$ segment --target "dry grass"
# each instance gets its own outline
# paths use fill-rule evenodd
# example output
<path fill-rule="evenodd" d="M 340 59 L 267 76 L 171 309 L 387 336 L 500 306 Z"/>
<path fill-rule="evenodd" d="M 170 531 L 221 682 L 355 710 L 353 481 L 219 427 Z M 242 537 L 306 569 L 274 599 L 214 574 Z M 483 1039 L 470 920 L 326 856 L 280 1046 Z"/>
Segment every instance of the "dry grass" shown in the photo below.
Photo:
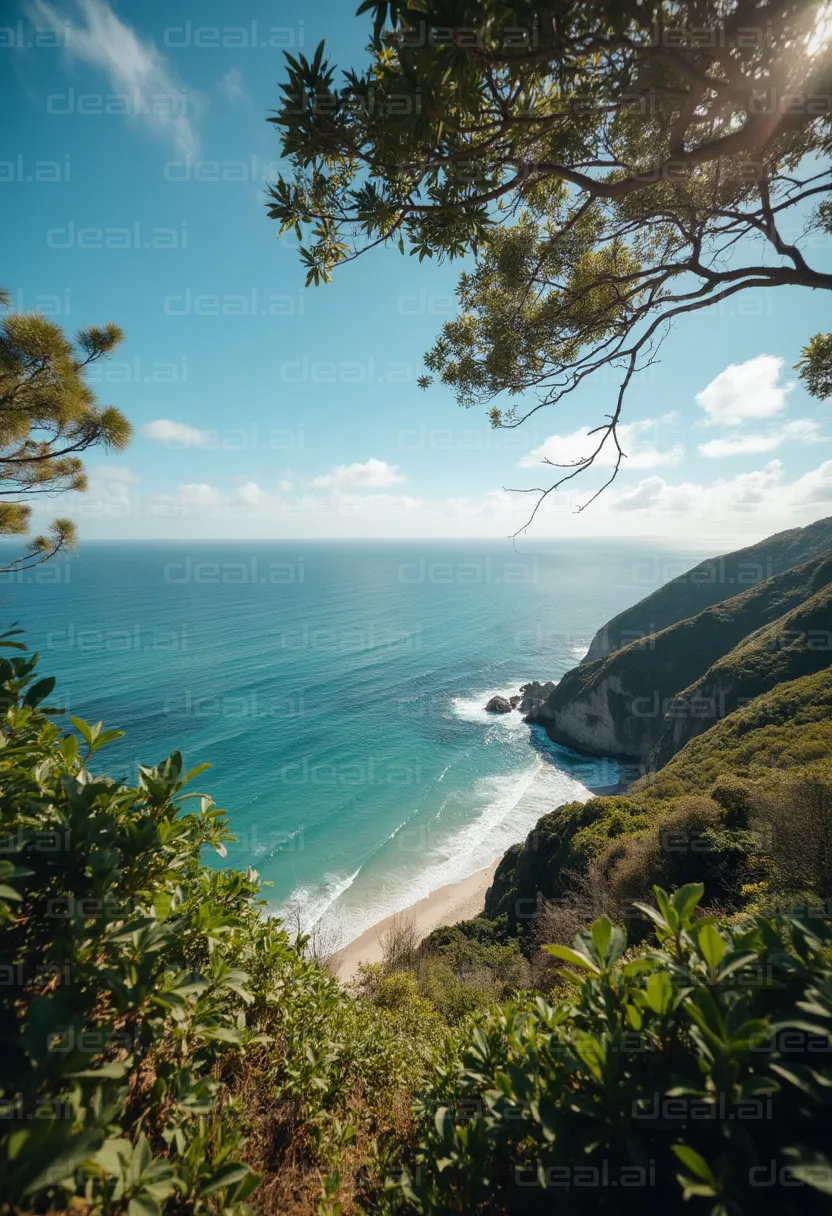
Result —
<path fill-rule="evenodd" d="M 297 1100 L 277 1101 L 272 1097 L 271 1082 L 267 1055 L 240 1058 L 232 1071 L 225 1070 L 222 1080 L 238 1100 L 249 1125 L 248 1137 L 242 1157 L 262 1178 L 250 1201 L 258 1216 L 317 1216 L 330 1210 L 324 1201 L 324 1183 L 328 1177 L 332 1182 L 329 1199 L 340 1204 L 342 1216 L 359 1216 L 367 1210 L 367 1188 L 383 1180 L 368 1173 L 368 1162 L 373 1162 L 373 1143 L 395 1142 L 399 1147 L 410 1142 L 413 1136 L 413 1120 L 410 1106 L 411 1094 L 403 1092 L 392 1095 L 385 1105 L 385 1117 L 379 1121 L 379 1105 L 358 1089 L 351 1093 L 347 1105 L 357 1132 L 353 1139 L 339 1148 L 327 1169 L 316 1162 L 307 1134 L 308 1130 L 303 1103 Z"/>
<path fill-rule="evenodd" d="M 419 935 L 414 918 L 403 913 L 392 918 L 380 938 L 384 970 L 390 972 L 400 970 L 414 969 L 417 962 L 417 952 L 419 941 Z"/>

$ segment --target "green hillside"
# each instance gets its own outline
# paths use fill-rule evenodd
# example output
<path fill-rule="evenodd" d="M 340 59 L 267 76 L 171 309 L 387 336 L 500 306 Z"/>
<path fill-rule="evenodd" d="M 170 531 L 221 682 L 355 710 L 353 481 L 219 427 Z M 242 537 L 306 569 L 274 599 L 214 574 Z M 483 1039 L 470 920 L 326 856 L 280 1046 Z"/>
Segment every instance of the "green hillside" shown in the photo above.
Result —
<path fill-rule="evenodd" d="M 763 779 L 779 770 L 801 768 L 816 762 L 832 760 L 832 673 L 828 666 L 819 672 L 777 686 L 691 740 L 657 772 L 644 777 L 631 787 L 631 794 L 645 793 L 652 798 L 666 798 L 682 792 L 706 790 L 720 774 L 729 773 L 739 777 Z"/>
<path fill-rule="evenodd" d="M 662 738 L 663 759 L 672 754 L 675 724 L 691 705 L 678 699 L 748 637 L 808 601 L 832 581 L 832 557 L 827 554 L 771 578 L 739 594 L 600 659 L 579 665 L 563 677 L 545 702 L 540 720 L 554 740 L 580 750 L 632 757 L 649 764 L 653 750 Z M 741 695 L 749 699 L 772 685 L 764 671 L 776 674 L 778 665 L 759 656 L 753 669 L 737 656 L 746 673 Z M 793 653 L 794 676 L 824 666 L 826 649 L 818 636 L 806 651 L 803 669 Z M 821 634 L 825 600 L 817 604 L 804 627 Z M 700 722 L 706 715 L 702 696 L 696 706 Z M 718 706 L 710 712 L 710 721 L 725 714 Z M 800 617 L 796 617 L 793 630 L 801 631 Z M 787 663 L 780 678 L 790 678 Z M 760 676 L 755 684 L 754 671 Z"/>
<path fill-rule="evenodd" d="M 665 728 L 651 758 L 651 767 L 659 769 L 694 736 L 703 732 L 717 719 L 725 717 L 776 686 L 822 670 L 832 664 L 832 583 L 828 585 L 776 621 L 752 633 L 730 652 L 721 658 L 696 682 L 678 694 L 670 711 L 665 718 Z"/>
<path fill-rule="evenodd" d="M 773 535 L 758 543 L 722 556 L 706 559 L 685 574 L 672 580 L 607 622 L 596 634 L 585 657 L 584 663 L 602 657 L 632 642 L 646 637 L 754 586 L 777 574 L 818 557 L 832 549 L 832 518 L 825 518 L 805 527 L 792 529 Z"/>
<path fill-rule="evenodd" d="M 605 897 L 622 882 L 622 870 L 635 864 L 629 842 L 643 840 L 646 853 L 656 846 L 647 871 L 627 875 L 638 887 L 627 895 L 645 898 L 654 880 L 672 883 L 702 879 L 712 894 L 717 887 L 722 900 L 738 905 L 749 857 L 759 851 L 759 842 L 748 836 L 745 810 L 740 836 L 731 834 L 730 794 L 748 805 L 784 779 L 832 781 L 832 670 L 827 666 L 819 672 L 775 687 L 693 739 L 658 772 L 638 780 L 625 794 L 562 805 L 542 817 L 524 841 L 508 850 L 499 864 L 486 905 L 487 918 L 505 920 L 509 932 L 529 936 L 544 901 L 587 897 L 580 881 L 595 861 L 602 865 L 598 876 Z M 707 835 L 709 847 L 696 848 L 691 841 Z M 678 848 L 665 848 L 662 837 L 683 842 Z"/>

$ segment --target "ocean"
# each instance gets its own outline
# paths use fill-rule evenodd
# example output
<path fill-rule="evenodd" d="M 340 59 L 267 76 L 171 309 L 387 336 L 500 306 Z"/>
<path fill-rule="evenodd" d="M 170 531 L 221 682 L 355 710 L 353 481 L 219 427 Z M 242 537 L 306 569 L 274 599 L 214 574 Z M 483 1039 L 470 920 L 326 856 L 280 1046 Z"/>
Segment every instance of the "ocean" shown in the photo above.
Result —
<path fill-rule="evenodd" d="M 582 657 L 596 629 L 609 617 L 695 564 L 704 554 L 617 541 L 473 542 L 86 542 L 78 555 L 22 575 L 0 575 L 0 624 L 20 623 L 29 646 L 41 653 L 40 672 L 59 679 L 52 701 L 74 714 L 127 732 L 101 755 L 109 773 L 134 781 L 138 763 L 156 763 L 178 747 L 189 766 L 211 761 L 195 784 L 226 809 L 238 840 L 216 864 L 258 869 L 270 904 L 308 929 L 317 924 L 343 945 L 380 919 L 488 864 L 559 803 L 587 796 L 587 786 L 614 784 L 619 774 L 615 761 L 585 759 L 551 743 L 540 728 L 524 724 L 519 715 L 486 715 L 484 704 L 493 693 L 510 694 L 529 679 L 557 679 Z"/>

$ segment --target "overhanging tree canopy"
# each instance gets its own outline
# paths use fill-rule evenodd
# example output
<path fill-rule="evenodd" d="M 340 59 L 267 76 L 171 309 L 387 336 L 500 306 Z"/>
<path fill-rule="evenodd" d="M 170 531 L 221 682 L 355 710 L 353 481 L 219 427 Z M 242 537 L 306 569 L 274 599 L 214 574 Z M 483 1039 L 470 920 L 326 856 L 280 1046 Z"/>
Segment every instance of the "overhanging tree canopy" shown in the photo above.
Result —
<path fill-rule="evenodd" d="M 604 367 L 620 372 L 607 420 L 591 432 L 587 453 L 540 496 L 589 467 L 606 443 L 616 447 L 615 476 L 623 456 L 616 429 L 632 376 L 651 361 L 673 320 L 751 289 L 790 286 L 830 290 L 832 275 L 810 261 L 805 238 L 813 231 L 832 234 L 832 120 L 832 17 L 822 0 L 691 0 L 682 3 L 647 0 L 367 0 L 358 11 L 374 14 L 370 66 L 338 80 L 320 45 L 311 61 L 290 55 L 280 108 L 273 117 L 293 169 L 270 189 L 269 215 L 301 238 L 308 283 L 327 282 L 335 266 L 390 241 L 421 258 L 476 254 L 475 267 L 459 279 L 460 316 L 446 324 L 426 360 L 428 371 L 454 390 L 460 405 L 488 404 L 493 426 L 514 428 L 543 406 L 555 404 Z M 824 396 L 832 382 L 832 337 L 819 335 L 805 348 L 800 370 L 810 392 Z M 503 392 L 535 396 L 506 410 L 494 401 Z"/>

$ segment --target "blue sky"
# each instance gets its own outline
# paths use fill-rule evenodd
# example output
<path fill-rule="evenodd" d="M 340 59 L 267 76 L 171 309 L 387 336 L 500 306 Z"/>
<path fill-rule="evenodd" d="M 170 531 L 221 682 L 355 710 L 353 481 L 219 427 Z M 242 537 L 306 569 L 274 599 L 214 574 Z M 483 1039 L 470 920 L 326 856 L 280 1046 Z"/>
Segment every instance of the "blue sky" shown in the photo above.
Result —
<path fill-rule="evenodd" d="M 16 308 L 41 308 L 72 329 L 113 319 L 126 331 L 126 341 L 96 382 L 101 399 L 118 404 L 134 422 L 137 437 L 125 453 L 90 455 L 90 493 L 44 508 L 77 517 L 82 537 L 504 536 L 520 525 L 529 502 L 502 489 L 541 484 L 540 456 L 571 459 L 587 450 L 581 433 L 607 413 L 614 383 L 598 380 L 521 432 L 493 433 L 482 413 L 460 411 L 446 389 L 418 390 L 421 356 L 452 309 L 458 265 L 436 266 L 381 249 L 344 268 L 330 287 L 305 289 L 292 237 L 279 241 L 264 208 L 265 180 L 279 168 L 279 139 L 265 118 L 277 104 L 283 49 L 312 51 L 322 36 L 334 61 L 348 67 L 362 60 L 367 26 L 345 1 L 120 0 L 0 0 L 0 87 L 6 120 L 0 155 L 0 189 L 5 245 L 1 281 L 13 291 Z M 537 517 L 534 536 L 657 535 L 690 541 L 755 536 L 832 513 L 832 430 L 828 405 L 809 399 L 791 369 L 809 335 L 829 326 L 829 304 L 817 293 L 782 290 L 753 295 L 683 322 L 664 345 L 661 363 L 632 387 L 627 407 L 628 470 L 591 510 L 575 515 L 592 484 L 562 493 Z M 814 242 L 812 261 L 829 267 L 830 250 Z"/>

